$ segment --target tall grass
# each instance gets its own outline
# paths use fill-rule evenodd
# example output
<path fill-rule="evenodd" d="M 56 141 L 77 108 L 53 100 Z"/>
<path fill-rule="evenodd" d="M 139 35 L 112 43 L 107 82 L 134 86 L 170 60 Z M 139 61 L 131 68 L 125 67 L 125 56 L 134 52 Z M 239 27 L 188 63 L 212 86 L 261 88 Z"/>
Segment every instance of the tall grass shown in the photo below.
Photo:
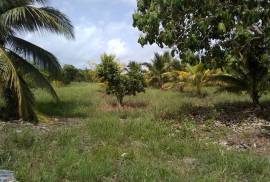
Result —
<path fill-rule="evenodd" d="M 188 117 L 191 110 L 200 107 L 206 108 L 206 113 L 213 108 L 224 103 L 231 104 L 248 101 L 247 97 L 241 97 L 228 94 L 219 94 L 209 95 L 203 98 L 198 98 L 188 93 L 166 92 L 158 90 L 147 90 L 146 94 L 140 94 L 136 97 L 129 97 L 125 99 L 126 107 L 122 109 L 114 108 L 115 98 L 106 96 L 95 84 L 75 84 L 57 89 L 62 103 L 55 103 L 42 91 L 36 91 L 38 111 L 49 117 L 55 117 L 62 121 L 61 125 L 56 122 L 50 125 L 45 125 L 47 129 L 43 130 L 36 126 L 21 126 L 9 124 L 0 127 L 0 168 L 14 170 L 19 181 L 128 181 L 270 181 L 270 162 L 268 156 L 260 156 L 250 151 L 245 152 L 229 151 L 219 146 L 212 144 L 207 140 L 202 140 L 200 132 L 195 121 Z M 207 92 L 214 92 L 209 88 Z M 177 125 L 177 130 L 172 126 Z"/>

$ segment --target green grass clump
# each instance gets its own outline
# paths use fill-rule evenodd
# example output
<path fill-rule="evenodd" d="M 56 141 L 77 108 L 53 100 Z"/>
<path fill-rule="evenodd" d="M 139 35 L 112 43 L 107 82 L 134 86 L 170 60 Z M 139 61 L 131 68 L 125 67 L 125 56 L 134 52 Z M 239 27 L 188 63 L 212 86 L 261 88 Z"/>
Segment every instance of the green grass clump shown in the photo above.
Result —
<path fill-rule="evenodd" d="M 201 130 L 197 127 L 197 123 L 189 117 L 189 112 L 195 112 L 197 108 L 205 108 L 207 112 L 211 109 L 226 103 L 234 104 L 248 101 L 246 97 L 240 99 L 236 96 L 228 94 L 217 94 L 203 98 L 194 97 L 188 93 L 166 92 L 158 90 L 147 90 L 146 94 L 140 94 L 136 97 L 129 97 L 125 99 L 126 106 L 121 109 L 114 106 L 116 100 L 103 94 L 95 84 L 74 84 L 67 87 L 59 88 L 58 92 L 62 103 L 53 103 L 46 94 L 41 91 L 36 91 L 39 111 L 47 116 L 60 118 L 61 124 L 55 123 L 51 125 L 45 125 L 48 130 L 43 130 L 36 126 L 15 126 L 8 124 L 0 128 L 0 168 L 14 170 L 19 181 L 128 181 L 270 181 L 270 162 L 267 156 L 259 155 L 251 151 L 242 152 L 234 151 L 229 151 L 217 145 L 211 144 L 210 140 L 201 140 Z M 217 115 L 221 111 L 217 109 L 205 118 L 210 121 L 213 114 Z M 224 131 L 214 131 L 219 135 Z"/>

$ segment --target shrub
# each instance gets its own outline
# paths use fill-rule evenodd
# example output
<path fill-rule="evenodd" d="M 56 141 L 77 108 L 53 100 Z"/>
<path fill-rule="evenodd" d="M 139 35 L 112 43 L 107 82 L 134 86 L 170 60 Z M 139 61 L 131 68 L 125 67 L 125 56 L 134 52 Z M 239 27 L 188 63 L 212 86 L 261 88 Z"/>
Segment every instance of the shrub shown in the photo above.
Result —
<path fill-rule="evenodd" d="M 115 96 L 116 96 L 118 103 L 122 106 L 123 106 L 123 102 L 124 96 L 131 95 L 135 95 L 140 92 L 144 92 L 145 91 L 144 87 L 145 87 L 144 77 L 143 72 L 140 65 L 134 62 L 131 62 L 125 69 L 121 69 L 120 65 L 118 64 L 115 56 L 111 55 L 103 54 L 101 57 L 102 62 L 101 64 L 97 66 L 97 75 L 106 86 L 106 90 L 107 94 L 111 94 Z"/>
<path fill-rule="evenodd" d="M 75 67 L 72 65 L 64 65 L 63 69 L 62 74 L 63 83 L 65 84 L 69 84 L 74 81 L 76 80 L 79 75 L 79 70 Z"/>

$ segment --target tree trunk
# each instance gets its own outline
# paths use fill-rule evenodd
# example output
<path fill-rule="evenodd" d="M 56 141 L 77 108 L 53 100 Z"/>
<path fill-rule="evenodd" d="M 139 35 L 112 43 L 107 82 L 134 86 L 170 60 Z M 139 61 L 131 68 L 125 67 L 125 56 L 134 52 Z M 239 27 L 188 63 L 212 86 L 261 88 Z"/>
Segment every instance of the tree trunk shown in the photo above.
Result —
<path fill-rule="evenodd" d="M 252 83 L 252 91 L 251 96 L 254 107 L 256 107 L 260 106 L 259 100 L 260 98 L 258 88 L 258 81 L 256 79 L 256 73 L 253 74 Z"/>
<path fill-rule="evenodd" d="M 162 89 L 163 85 L 162 74 L 161 76 L 160 74 L 159 79 L 158 85 L 159 89 Z"/>
<path fill-rule="evenodd" d="M 16 95 L 12 90 L 11 88 L 3 86 L 1 89 L 3 89 L 3 95 L 5 103 L 5 107 L 2 109 L 3 115 L 2 114 L 3 119 L 8 120 L 19 119 L 19 112 L 18 99 Z M 3 48 L 4 48 L 4 42 L 1 36 L 0 35 L 0 47 Z"/>
<path fill-rule="evenodd" d="M 199 85 L 196 86 L 197 90 L 197 93 L 200 97 L 202 95 L 201 88 L 201 86 Z"/>
<path fill-rule="evenodd" d="M 256 89 L 253 88 L 253 90 L 251 96 L 253 103 L 253 104 L 255 107 L 260 106 L 259 98 L 260 98 L 258 93 Z"/>
<path fill-rule="evenodd" d="M 122 107 L 123 107 L 123 98 L 125 97 L 121 96 L 117 96 L 117 100 L 119 105 Z"/>
<path fill-rule="evenodd" d="M 4 118 L 7 119 L 19 119 L 19 115 L 18 100 L 16 96 L 13 91 L 9 88 L 5 88 L 4 91 L 5 108 L 4 109 Z"/>

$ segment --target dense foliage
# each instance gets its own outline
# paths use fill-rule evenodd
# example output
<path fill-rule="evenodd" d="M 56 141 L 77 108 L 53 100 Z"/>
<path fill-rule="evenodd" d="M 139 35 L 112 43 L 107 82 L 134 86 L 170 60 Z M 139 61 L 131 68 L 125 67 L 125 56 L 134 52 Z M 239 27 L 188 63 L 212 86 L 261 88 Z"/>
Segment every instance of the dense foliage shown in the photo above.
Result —
<path fill-rule="evenodd" d="M 79 71 L 75 66 L 71 65 L 65 65 L 63 66 L 62 77 L 63 81 L 65 84 L 69 84 L 74 81 L 78 80 L 80 76 Z"/>
<path fill-rule="evenodd" d="M 76 66 L 70 65 L 64 65 L 62 71 L 62 76 L 61 81 L 65 84 L 70 84 L 72 82 L 96 82 L 97 80 L 96 75 L 96 71 L 91 69 L 81 69 L 74 67 Z"/>
<path fill-rule="evenodd" d="M 268 90 L 269 86 L 269 51 L 270 45 L 269 41 L 270 35 L 270 2 L 265 0 L 259 1 L 238 1 L 204 0 L 200 1 L 180 0 L 138 0 L 137 10 L 133 17 L 134 19 L 134 26 L 144 33 L 138 41 L 143 45 L 156 43 L 161 47 L 167 46 L 173 49 L 173 53 L 178 53 L 182 59 L 191 52 L 192 53 L 202 57 L 202 61 L 210 68 L 220 67 L 229 72 L 235 72 L 239 75 L 247 80 L 248 87 L 247 92 L 251 97 L 254 104 L 258 105 L 260 96 Z"/>
<path fill-rule="evenodd" d="M 107 55 L 105 54 L 101 56 L 102 63 L 101 64 L 97 66 L 97 74 L 103 83 L 104 82 L 106 85 L 106 90 L 107 94 L 111 94 L 116 96 L 118 103 L 122 106 L 123 106 L 123 102 L 124 96 L 129 95 L 135 95 L 140 92 L 144 92 L 145 91 L 144 86 L 145 88 L 144 77 L 143 72 L 140 65 L 134 62 L 130 62 L 126 69 L 122 69 L 119 64 L 118 64 L 115 56 L 113 55 Z"/>
<path fill-rule="evenodd" d="M 0 77 L 1 87 L 5 100 L 5 108 L 2 109 L 4 114 L 7 119 L 14 118 L 16 119 L 21 118 L 25 120 L 36 120 L 36 116 L 34 110 L 34 97 L 25 78 L 26 74 L 31 76 L 36 85 L 47 90 L 57 100 L 59 100 L 53 88 L 47 80 L 35 66 L 48 71 L 52 75 L 55 77 L 60 74 L 61 67 L 56 57 L 49 52 L 33 44 L 18 37 L 16 32 L 25 31 L 23 32 L 46 31 L 64 35 L 69 38 L 73 38 L 73 27 L 69 19 L 63 14 L 54 8 L 46 6 L 46 0 L 1 0 L 0 3 Z"/>

